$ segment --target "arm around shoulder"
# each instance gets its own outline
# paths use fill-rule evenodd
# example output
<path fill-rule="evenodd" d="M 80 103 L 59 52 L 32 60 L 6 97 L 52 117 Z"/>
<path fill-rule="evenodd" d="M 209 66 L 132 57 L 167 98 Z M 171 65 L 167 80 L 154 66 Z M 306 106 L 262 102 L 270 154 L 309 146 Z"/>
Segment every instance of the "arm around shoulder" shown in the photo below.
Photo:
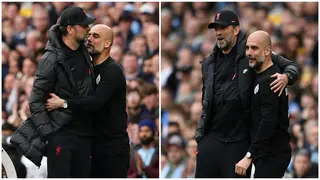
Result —
<path fill-rule="evenodd" d="M 272 61 L 280 68 L 283 73 L 287 74 L 288 78 L 288 85 L 292 85 L 295 84 L 299 76 L 299 69 L 298 65 L 294 62 L 290 60 L 289 60 L 282 56 L 273 52 L 272 53 Z"/>

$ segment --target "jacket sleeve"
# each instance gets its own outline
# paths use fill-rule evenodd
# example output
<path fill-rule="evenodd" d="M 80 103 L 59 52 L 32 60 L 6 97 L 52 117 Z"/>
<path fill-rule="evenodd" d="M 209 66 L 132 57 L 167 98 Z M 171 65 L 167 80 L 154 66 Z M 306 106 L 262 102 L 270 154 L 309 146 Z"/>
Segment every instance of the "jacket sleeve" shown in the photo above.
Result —
<path fill-rule="evenodd" d="M 196 131 L 195 139 L 197 143 L 199 143 L 204 133 L 204 123 L 206 116 L 206 109 L 204 107 L 204 103 L 207 103 L 204 100 L 204 94 L 205 88 L 205 84 L 203 84 L 202 91 L 202 110 L 200 119 L 198 123 L 198 125 Z"/>
<path fill-rule="evenodd" d="M 278 119 L 279 103 L 279 99 L 278 95 L 273 92 L 269 87 L 269 84 L 275 79 L 269 79 L 269 81 L 267 81 L 260 83 L 260 88 L 261 92 L 260 96 L 261 106 L 260 110 L 261 118 L 259 126 L 257 132 L 255 136 L 252 140 L 251 146 L 249 148 L 249 152 L 251 152 L 252 156 L 255 157 L 258 149 L 263 149 L 266 145 L 266 144 L 275 133 Z"/>
<path fill-rule="evenodd" d="M 292 61 L 289 60 L 280 55 L 272 53 L 272 61 L 279 67 L 282 72 L 288 75 L 288 85 L 292 85 L 295 84 L 299 76 L 299 74 L 298 65 Z"/>
<path fill-rule="evenodd" d="M 148 178 L 159 178 L 159 157 L 157 152 L 156 155 L 152 156 L 154 157 L 154 161 L 153 159 L 152 164 L 145 168 L 144 169 L 145 172 Z"/>
<path fill-rule="evenodd" d="M 56 77 L 53 63 L 48 59 L 43 59 L 39 62 L 36 73 L 33 87 L 30 98 L 30 103 L 29 101 L 31 116 L 31 121 L 39 134 L 41 138 L 46 139 L 53 130 L 50 117 L 49 116 L 46 109 L 45 104 L 48 97 L 49 93 L 54 92 L 54 88 L 55 78 Z"/>
<path fill-rule="evenodd" d="M 104 75 L 101 79 L 98 86 L 97 87 L 96 91 L 91 95 L 84 98 L 67 99 L 68 105 L 69 108 L 82 110 L 93 111 L 100 108 L 101 107 L 112 97 L 113 97 L 119 85 L 119 84 L 123 81 L 119 80 L 119 76 L 121 76 L 121 70 L 119 67 L 111 66 L 106 70 L 105 69 Z"/>
<path fill-rule="evenodd" d="M 204 134 L 204 128 L 205 120 L 207 117 L 207 112 L 208 102 L 205 96 L 206 96 L 206 83 L 205 78 L 206 78 L 208 73 L 207 72 L 207 63 L 209 62 L 211 55 L 210 55 L 204 59 L 205 60 L 201 62 L 202 70 L 202 81 L 203 85 L 202 90 L 202 110 L 200 118 L 196 131 L 195 139 L 197 143 L 199 143 Z"/>

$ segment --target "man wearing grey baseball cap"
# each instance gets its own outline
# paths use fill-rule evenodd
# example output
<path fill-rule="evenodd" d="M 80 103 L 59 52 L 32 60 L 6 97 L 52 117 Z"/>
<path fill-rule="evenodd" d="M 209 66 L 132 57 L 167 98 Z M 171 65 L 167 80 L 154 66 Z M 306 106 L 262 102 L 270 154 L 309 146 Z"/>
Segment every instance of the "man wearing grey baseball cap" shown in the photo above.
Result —
<path fill-rule="evenodd" d="M 228 9 L 217 12 L 213 22 L 208 25 L 208 29 L 214 29 L 216 34 L 216 44 L 211 54 L 202 61 L 202 70 L 203 82 L 202 111 L 195 138 L 198 144 L 196 171 L 195 178 L 223 178 L 250 177 L 250 167 L 243 168 L 240 174 L 235 173 L 236 164 L 247 154 L 246 158 L 252 158 L 250 152 L 247 153 L 250 142 L 250 120 L 251 116 L 250 111 L 250 97 L 253 91 L 253 85 L 255 77 L 255 71 L 249 67 L 249 62 L 245 55 L 246 51 L 246 35 L 244 31 L 240 29 L 240 24 L 238 16 L 233 12 Z M 280 67 L 282 74 L 274 74 L 273 77 L 278 77 L 271 84 L 271 89 L 281 94 L 286 85 L 295 83 L 299 74 L 297 66 L 292 62 L 279 55 L 272 54 L 275 64 Z"/>
<path fill-rule="evenodd" d="M 91 147 L 92 125 L 93 119 L 92 115 L 84 111 L 66 109 L 67 105 L 54 111 L 47 111 L 45 103 L 50 93 L 54 93 L 65 99 L 69 99 L 77 97 L 85 97 L 94 92 L 94 80 L 93 69 L 90 56 L 84 44 L 84 42 L 89 30 L 89 25 L 95 21 L 95 18 L 89 17 L 82 8 L 74 6 L 70 6 L 62 12 L 61 17 L 57 24 L 52 26 L 48 33 L 48 41 L 45 49 L 45 53 L 39 63 L 30 99 L 30 109 L 31 115 L 22 126 L 16 131 L 16 135 L 12 136 L 12 143 L 19 147 L 24 153 L 26 157 L 39 166 L 43 155 L 46 153 L 47 157 L 48 173 L 48 178 L 84 178 L 89 177 L 91 168 Z"/>

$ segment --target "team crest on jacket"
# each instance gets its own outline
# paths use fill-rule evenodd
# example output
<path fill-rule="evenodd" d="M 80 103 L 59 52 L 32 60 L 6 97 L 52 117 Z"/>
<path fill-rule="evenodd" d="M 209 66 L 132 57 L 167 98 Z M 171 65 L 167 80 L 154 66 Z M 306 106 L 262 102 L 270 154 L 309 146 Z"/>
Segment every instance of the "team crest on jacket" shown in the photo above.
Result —
<path fill-rule="evenodd" d="M 259 85 L 258 83 L 254 90 L 254 94 L 257 94 L 259 90 Z"/>
<path fill-rule="evenodd" d="M 244 69 L 243 72 L 244 75 L 248 70 L 249 69 Z"/>
<path fill-rule="evenodd" d="M 101 79 L 100 73 L 96 79 L 96 84 L 100 84 L 99 83 Z"/>

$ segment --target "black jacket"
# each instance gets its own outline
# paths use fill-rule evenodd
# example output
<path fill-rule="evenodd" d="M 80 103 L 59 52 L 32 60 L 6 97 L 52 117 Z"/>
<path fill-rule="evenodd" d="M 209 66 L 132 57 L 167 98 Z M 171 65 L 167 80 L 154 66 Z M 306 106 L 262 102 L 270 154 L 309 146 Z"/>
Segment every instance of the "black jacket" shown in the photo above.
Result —
<path fill-rule="evenodd" d="M 246 36 L 244 32 L 240 31 L 237 42 L 237 53 L 236 58 L 235 73 L 237 76 L 236 81 L 237 79 L 238 88 L 241 100 L 243 105 L 243 109 L 239 109 L 239 112 L 245 113 L 245 122 L 238 122 L 234 129 L 233 134 L 238 134 L 241 136 L 236 136 L 235 141 L 249 139 L 249 133 L 250 111 L 250 98 L 253 87 L 255 77 L 255 73 L 253 69 L 249 67 L 249 62 L 245 54 L 246 50 L 245 51 L 246 41 Z M 203 136 L 208 132 L 211 126 L 211 121 L 213 118 L 212 110 L 213 106 L 214 67 L 214 62 L 217 58 L 218 52 L 221 51 L 216 44 L 212 53 L 202 61 L 202 78 L 203 82 L 202 95 L 202 111 L 195 138 L 198 143 Z M 289 84 L 293 84 L 297 79 L 299 74 L 297 66 L 293 62 L 288 60 L 281 56 L 272 53 L 272 59 L 275 59 L 274 63 L 278 65 L 283 72 L 284 73 L 288 74 L 289 80 Z M 237 116 L 235 113 L 235 118 Z"/>
<path fill-rule="evenodd" d="M 59 131 L 64 126 L 68 124 L 73 119 L 72 114 L 72 110 L 68 109 L 62 109 L 62 108 L 49 112 L 46 109 L 45 105 L 50 93 L 54 93 L 60 97 L 66 99 L 81 95 L 78 92 L 85 93 L 82 89 L 78 90 L 70 69 L 66 62 L 66 55 L 64 51 L 62 51 L 61 42 L 58 38 L 61 38 L 58 25 L 53 25 L 49 31 L 49 39 L 46 46 L 44 55 L 38 65 L 35 79 L 30 99 L 30 109 L 31 115 L 24 124 L 22 124 L 12 137 L 11 143 L 17 146 L 22 151 L 24 155 L 37 165 L 39 165 L 44 154 L 44 144 L 50 134 Z M 91 64 L 91 59 L 85 47 L 82 43 L 80 46 L 82 53 L 83 51 L 89 64 Z M 92 77 L 85 80 L 84 86 L 89 86 L 93 88 L 94 77 L 92 74 Z M 93 72 L 92 64 L 90 66 L 91 72 Z"/>

